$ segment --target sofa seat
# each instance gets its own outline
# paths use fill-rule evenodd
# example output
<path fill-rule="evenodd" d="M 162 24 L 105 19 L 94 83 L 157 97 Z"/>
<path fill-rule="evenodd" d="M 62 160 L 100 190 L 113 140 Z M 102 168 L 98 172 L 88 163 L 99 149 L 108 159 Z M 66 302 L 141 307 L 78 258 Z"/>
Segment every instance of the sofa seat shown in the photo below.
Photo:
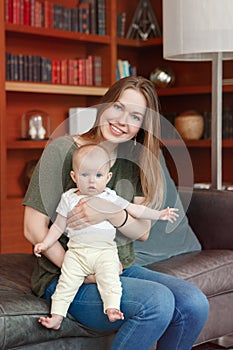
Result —
<path fill-rule="evenodd" d="M 233 292 L 233 250 L 202 250 L 204 251 L 178 255 L 170 259 L 164 261 L 160 261 L 147 266 L 148 268 L 184 279 L 198 286 L 204 293 L 208 297 L 213 297 L 217 295 Z"/>
<path fill-rule="evenodd" d="M 63 349 L 83 349 L 107 349 L 108 339 L 101 334 L 84 328 L 70 318 L 65 318 L 60 331 L 49 330 L 45 328 L 38 323 L 39 316 L 49 314 L 49 302 L 39 298 L 32 294 L 30 286 L 30 279 L 32 271 L 34 256 L 29 254 L 0 254 L 0 350 L 19 349 Z"/>
<path fill-rule="evenodd" d="M 47 330 L 38 323 L 38 319 L 40 315 L 49 314 L 49 303 L 33 295 L 30 288 L 30 278 L 32 270 L 34 256 L 29 254 L 2 254 L 0 257 L 0 347 L 2 350 L 17 349 L 56 349 L 59 345 L 59 349 L 75 349 L 85 349 L 104 350 L 108 349 L 111 337 L 86 329 L 69 317 L 65 319 L 59 331 Z M 229 315 L 226 311 L 225 305 L 228 301 L 228 296 L 232 299 L 233 283 L 233 250 L 205 250 L 203 251 L 179 255 L 164 261 L 157 262 L 148 266 L 150 269 L 180 277 L 188 281 L 197 285 L 208 297 L 210 304 L 210 315 L 206 326 L 196 344 L 200 344 L 208 333 L 208 339 L 211 340 L 210 333 L 215 339 L 215 334 L 226 334 L 227 325 L 229 322 L 229 334 L 233 323 L 228 321 L 230 317 L 232 320 L 232 309 L 228 307 Z M 216 314 L 214 307 L 217 298 L 219 305 L 217 316 Z M 225 333 L 221 333 L 223 327 Z M 221 309 L 221 302 L 223 306 Z"/>
<path fill-rule="evenodd" d="M 198 286 L 205 294 L 208 298 L 210 308 L 208 320 L 196 342 L 196 345 L 204 342 L 213 340 L 224 335 L 232 333 L 233 327 L 233 320 L 232 307 L 231 307 L 233 300 L 233 250 L 215 250 L 202 250 L 204 251 L 179 255 L 164 261 L 157 262 L 147 266 L 150 269 L 169 274 L 186 280 Z"/>

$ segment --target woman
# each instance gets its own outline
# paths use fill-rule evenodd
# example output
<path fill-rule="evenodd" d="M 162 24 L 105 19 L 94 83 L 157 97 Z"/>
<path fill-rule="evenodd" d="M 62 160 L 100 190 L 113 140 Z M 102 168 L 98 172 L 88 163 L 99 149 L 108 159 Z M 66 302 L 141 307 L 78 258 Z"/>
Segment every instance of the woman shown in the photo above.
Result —
<path fill-rule="evenodd" d="M 160 166 L 159 134 L 160 127 L 157 97 L 152 83 L 141 77 L 129 77 L 117 81 L 108 91 L 102 99 L 102 103 L 99 107 L 95 124 L 91 130 L 84 135 L 73 137 L 63 137 L 53 141 L 46 149 L 33 176 L 24 201 L 25 209 L 25 237 L 33 244 L 42 241 L 48 230 L 50 219 L 54 220 L 56 207 L 59 201 L 61 193 L 74 185 L 70 181 L 71 160 L 74 150 L 80 145 L 91 143 L 101 144 L 109 153 L 112 163 L 111 171 L 113 175 L 108 187 L 116 190 L 119 195 L 132 202 L 145 204 L 149 206 L 156 203 L 157 209 L 162 206 L 164 188 L 162 170 Z M 100 330 L 118 330 L 110 350 L 149 350 L 153 344 L 157 342 L 157 350 L 190 350 L 208 317 L 208 301 L 199 289 L 185 281 L 134 265 L 133 239 L 147 240 L 150 229 L 150 222 L 145 220 L 137 220 L 129 215 L 125 223 L 125 212 L 112 204 L 107 206 L 103 199 L 96 199 L 92 202 L 81 200 L 76 208 L 69 214 L 68 225 L 73 228 L 80 229 L 107 219 L 119 230 L 117 237 L 118 251 L 123 268 L 121 279 L 123 291 L 121 306 L 125 319 L 110 323 L 102 311 L 102 303 L 95 284 L 83 284 L 69 308 L 69 313 L 85 326 Z M 38 296 L 50 299 L 56 286 L 66 247 L 66 238 L 63 234 L 61 241 L 54 244 L 39 261 L 32 280 L 32 288 Z M 93 283 L 94 275 L 91 279 Z"/>

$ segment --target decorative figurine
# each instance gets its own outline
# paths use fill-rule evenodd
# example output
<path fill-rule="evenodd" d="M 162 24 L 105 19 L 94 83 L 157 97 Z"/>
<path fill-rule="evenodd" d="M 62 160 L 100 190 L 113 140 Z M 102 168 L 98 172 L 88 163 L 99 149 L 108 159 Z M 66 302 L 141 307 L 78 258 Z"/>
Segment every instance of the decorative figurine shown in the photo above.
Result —
<path fill-rule="evenodd" d="M 22 119 L 22 139 L 40 140 L 47 139 L 49 138 L 50 134 L 50 119 L 47 113 L 43 111 L 39 110 L 31 110 L 23 114 Z"/>

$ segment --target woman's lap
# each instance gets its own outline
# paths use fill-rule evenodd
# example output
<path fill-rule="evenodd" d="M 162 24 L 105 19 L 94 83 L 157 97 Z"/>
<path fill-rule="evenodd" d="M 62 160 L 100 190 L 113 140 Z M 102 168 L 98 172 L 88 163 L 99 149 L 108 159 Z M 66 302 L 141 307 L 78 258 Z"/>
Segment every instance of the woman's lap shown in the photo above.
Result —
<path fill-rule="evenodd" d="M 121 304 L 121 310 L 124 314 L 126 320 L 142 310 L 146 303 L 152 303 L 160 309 L 161 309 L 161 303 L 165 309 L 164 312 L 168 315 L 174 311 L 174 298 L 169 289 L 162 285 L 154 282 L 134 278 L 121 275 L 122 288 L 123 290 Z M 90 328 L 101 330 L 117 330 L 126 321 L 118 321 L 111 323 L 103 312 L 103 304 L 96 286 L 96 284 L 85 284 L 81 286 L 69 308 L 69 313 L 81 323 Z M 49 300 L 56 287 L 57 281 L 54 281 L 47 289 L 44 298 Z"/>
<path fill-rule="evenodd" d="M 200 306 L 201 301 L 204 300 L 204 296 L 198 288 L 191 284 L 178 278 L 152 271 L 146 268 L 134 265 L 124 271 L 121 277 L 123 291 L 121 309 L 125 316 L 125 320 L 132 316 L 149 300 L 159 307 L 169 305 L 170 309 L 176 307 L 180 313 L 189 313 L 195 303 Z M 77 294 L 69 309 L 69 313 L 74 317 L 78 319 L 78 321 L 87 326 L 95 329 L 106 330 L 116 330 L 122 325 L 124 321 L 119 321 L 112 323 L 108 321 L 107 317 L 103 312 L 103 304 L 95 284 L 89 284 L 87 285 L 82 285 Z M 49 299 L 55 288 L 55 282 L 48 287 L 46 299 Z M 175 298 L 175 305 L 172 306 L 173 300 Z M 153 292 L 154 298 L 150 299 Z"/>

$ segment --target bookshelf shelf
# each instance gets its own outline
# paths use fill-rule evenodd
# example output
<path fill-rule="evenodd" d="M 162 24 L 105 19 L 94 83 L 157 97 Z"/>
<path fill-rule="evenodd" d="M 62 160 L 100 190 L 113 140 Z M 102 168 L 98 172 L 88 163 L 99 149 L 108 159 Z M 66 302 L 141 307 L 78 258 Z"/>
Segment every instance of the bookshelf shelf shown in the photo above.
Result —
<path fill-rule="evenodd" d="M 129 47 L 127 46 L 138 48 L 156 46 L 162 46 L 162 38 L 158 37 L 159 38 L 151 38 L 147 40 L 138 40 L 122 38 L 117 38 L 117 44 L 120 46 L 124 46 Z"/>
<path fill-rule="evenodd" d="M 36 141 L 28 140 L 15 140 L 17 141 L 8 142 L 7 145 L 7 149 L 11 150 L 20 149 L 44 149 L 47 144 L 50 141 L 46 140 L 40 140 Z"/>
<path fill-rule="evenodd" d="M 187 148 L 211 148 L 211 140 L 209 139 L 202 139 L 200 140 L 188 140 L 184 141 Z M 172 147 L 183 147 L 183 142 L 178 140 L 163 140 L 162 142 L 165 147 L 167 146 Z M 233 148 L 233 140 L 229 139 L 230 140 L 223 140 L 222 143 L 222 148 Z"/>
<path fill-rule="evenodd" d="M 56 94 L 77 95 L 102 96 L 107 91 L 107 87 L 85 86 L 77 86 L 65 85 L 55 84 L 37 83 L 23 82 L 19 82 L 7 81 L 5 84 L 6 91 L 11 92 L 24 92 L 35 93 Z"/>
<path fill-rule="evenodd" d="M 49 29 L 37 27 L 26 25 L 18 25 L 10 23 L 5 23 L 6 34 L 34 36 L 37 37 L 41 37 L 61 39 L 77 41 L 82 41 L 87 43 L 106 44 L 110 44 L 112 38 L 108 35 L 103 36 L 92 34 L 88 34 L 77 32 L 66 31 L 57 29 L 49 28 Z"/>
<path fill-rule="evenodd" d="M 206 94 L 210 95 L 211 93 L 211 89 L 212 89 L 210 85 L 195 85 L 193 86 L 184 86 L 165 88 L 161 89 L 157 89 L 158 96 L 169 96 L 188 95 L 206 95 Z M 231 85 L 224 85 L 223 88 L 223 92 L 233 92 L 233 84 Z"/>

